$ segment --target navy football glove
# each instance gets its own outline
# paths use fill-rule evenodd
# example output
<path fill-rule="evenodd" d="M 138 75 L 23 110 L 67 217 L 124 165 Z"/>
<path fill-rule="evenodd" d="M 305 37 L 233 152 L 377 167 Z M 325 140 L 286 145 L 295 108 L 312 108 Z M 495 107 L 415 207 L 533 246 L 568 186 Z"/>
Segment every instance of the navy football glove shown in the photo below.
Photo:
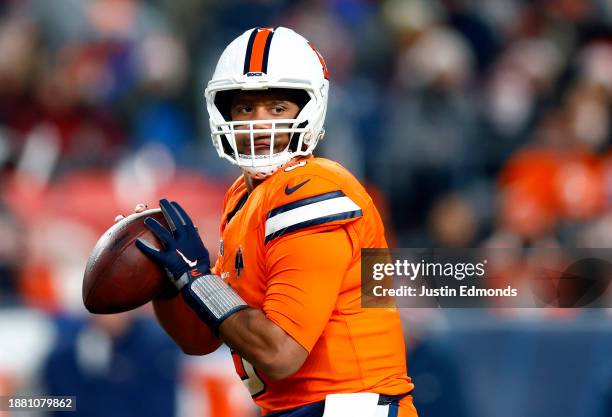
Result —
<path fill-rule="evenodd" d="M 171 230 L 167 230 L 161 223 L 150 217 L 145 218 L 144 223 L 159 240 L 163 245 L 163 250 L 158 250 L 149 245 L 146 241 L 140 238 L 136 240 L 135 244 L 141 251 L 156 263 L 165 269 L 173 284 L 180 290 L 189 282 L 186 274 L 195 268 L 203 275 L 210 273 L 210 263 L 209 254 L 200 237 L 191 219 L 180 205 L 175 202 L 170 203 L 167 199 L 162 199 L 159 203 L 163 215 Z"/>
<path fill-rule="evenodd" d="M 210 274 L 210 261 L 209 254 L 200 237 L 194 224 L 183 208 L 177 203 L 161 199 L 160 208 L 171 230 L 167 229 L 155 219 L 149 217 L 145 218 L 144 223 L 164 246 L 161 250 L 157 250 L 141 238 L 137 239 L 135 244 L 146 256 L 165 269 L 171 281 L 183 294 L 187 302 L 198 315 L 204 321 L 218 334 L 218 329 L 222 321 L 234 313 L 248 306 L 219 276 Z"/>

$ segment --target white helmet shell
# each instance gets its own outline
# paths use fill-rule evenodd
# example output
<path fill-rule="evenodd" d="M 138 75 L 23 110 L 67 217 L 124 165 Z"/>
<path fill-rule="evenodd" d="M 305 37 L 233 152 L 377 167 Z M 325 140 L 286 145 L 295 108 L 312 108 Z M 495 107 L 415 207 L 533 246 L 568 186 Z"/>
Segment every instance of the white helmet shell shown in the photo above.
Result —
<path fill-rule="evenodd" d="M 256 28 L 248 30 L 229 44 L 221 55 L 212 78 L 209 82 L 205 92 L 207 107 L 209 114 L 212 140 L 219 156 L 238 166 L 251 177 L 263 178 L 273 173 L 296 156 L 311 154 L 317 143 L 324 135 L 323 125 L 327 107 L 329 85 L 327 69 L 323 59 L 313 45 L 300 35 L 288 28 L 279 27 L 275 29 L 269 28 Z M 217 97 L 219 92 L 231 90 L 264 90 L 277 89 L 301 89 L 310 97 L 295 119 L 284 119 L 241 121 L 225 120 L 230 117 L 218 107 Z M 269 154 L 255 154 L 254 137 L 262 132 L 271 136 Z M 276 133 L 289 133 L 291 139 L 287 148 L 281 152 L 274 153 L 274 138 Z M 238 152 L 236 134 L 249 134 L 251 139 L 251 152 L 247 154 Z M 272 127 L 265 129 L 253 127 L 262 123 Z"/>

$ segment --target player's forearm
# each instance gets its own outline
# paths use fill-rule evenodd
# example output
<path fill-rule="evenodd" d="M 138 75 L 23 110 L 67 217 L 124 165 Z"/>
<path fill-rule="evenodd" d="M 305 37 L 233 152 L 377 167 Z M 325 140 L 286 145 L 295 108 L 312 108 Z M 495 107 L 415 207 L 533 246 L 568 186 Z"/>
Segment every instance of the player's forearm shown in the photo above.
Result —
<path fill-rule="evenodd" d="M 227 284 L 218 276 L 210 274 L 205 275 L 196 267 L 179 277 L 174 281 L 180 289 L 183 297 L 190 307 L 223 341 L 240 355 L 273 379 L 282 379 L 294 373 L 301 367 L 307 356 L 307 351 L 303 348 L 279 327 L 271 321 L 267 319 L 261 310 L 249 308 L 245 301 Z"/>
<path fill-rule="evenodd" d="M 249 308 L 235 313 L 223 321 L 219 329 L 221 337 L 225 343 L 257 368 L 261 370 L 269 377 L 275 379 L 283 379 L 298 371 L 306 359 L 308 352 L 298 344 L 278 326 L 266 318 L 261 310 Z"/>

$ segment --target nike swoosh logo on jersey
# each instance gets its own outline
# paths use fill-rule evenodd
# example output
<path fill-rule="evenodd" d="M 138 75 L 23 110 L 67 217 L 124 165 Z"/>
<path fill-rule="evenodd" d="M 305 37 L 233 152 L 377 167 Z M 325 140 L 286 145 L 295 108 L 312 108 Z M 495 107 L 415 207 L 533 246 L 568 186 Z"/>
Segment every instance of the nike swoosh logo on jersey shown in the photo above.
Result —
<path fill-rule="evenodd" d="M 188 265 L 191 268 L 195 267 L 197 264 L 197 260 L 195 261 L 191 261 L 185 257 L 186 256 L 177 249 L 176 250 L 176 251 Z"/>
<path fill-rule="evenodd" d="M 292 194 L 308 182 L 311 180 L 309 179 L 308 179 L 303 182 L 292 187 L 289 187 L 288 183 L 285 188 L 285 194 L 288 195 Z"/>

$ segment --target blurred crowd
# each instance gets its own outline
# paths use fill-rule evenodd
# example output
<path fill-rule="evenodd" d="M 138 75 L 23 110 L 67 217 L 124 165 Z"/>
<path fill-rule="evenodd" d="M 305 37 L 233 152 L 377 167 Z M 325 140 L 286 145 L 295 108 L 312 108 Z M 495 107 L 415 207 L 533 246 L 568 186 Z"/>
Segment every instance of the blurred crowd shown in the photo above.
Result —
<path fill-rule="evenodd" d="M 22 323 L 8 318 L 9 308 L 25 308 L 38 319 L 28 319 L 35 334 L 42 334 L 37 323 L 51 318 L 54 330 L 45 339 L 49 349 L 38 347 L 40 363 L 27 365 L 48 387 L 62 381 L 44 381 L 45 372 L 66 351 L 55 341 L 61 335 L 74 339 L 76 355 L 90 326 L 115 336 L 115 325 L 88 319 L 81 303 L 80 285 L 89 250 L 118 213 L 128 214 L 138 201 L 153 205 L 161 195 L 179 200 L 194 215 L 208 247 L 217 248 L 217 228 L 223 193 L 239 172 L 217 156 L 211 144 L 203 91 L 223 46 L 246 29 L 257 26 L 289 26 L 313 42 L 326 59 L 331 83 L 325 138 L 316 153 L 341 162 L 369 188 L 383 214 L 391 243 L 399 247 L 490 247 L 569 246 L 607 248 L 612 244 L 612 2 L 607 0 L 301 0 L 5 0 L 0 3 L 0 307 L 4 325 Z M 0 355 L 0 394 L 30 383 L 28 373 Z M 172 358 L 166 354 L 163 365 L 192 382 L 189 388 L 219 396 L 217 376 L 188 375 Z M 83 362 L 98 367 L 104 352 Z M 150 331 L 135 327 L 135 339 Z M 233 415 L 227 409 L 216 416 Z M 126 318 L 132 327 L 139 321 Z"/>

